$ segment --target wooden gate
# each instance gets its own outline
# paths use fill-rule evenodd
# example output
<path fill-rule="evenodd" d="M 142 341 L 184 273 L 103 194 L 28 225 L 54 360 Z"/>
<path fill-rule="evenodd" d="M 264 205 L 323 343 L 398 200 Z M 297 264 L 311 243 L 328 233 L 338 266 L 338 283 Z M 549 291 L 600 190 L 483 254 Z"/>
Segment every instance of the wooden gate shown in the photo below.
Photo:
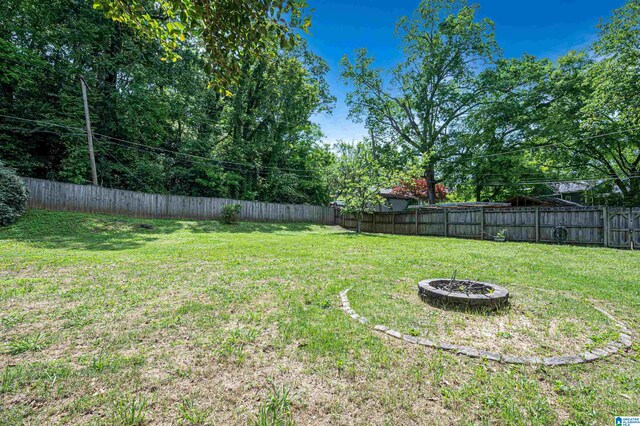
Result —
<path fill-rule="evenodd" d="M 608 236 L 608 246 L 618 248 L 630 248 L 635 249 L 640 248 L 640 209 L 635 208 L 609 208 L 607 214 Z"/>

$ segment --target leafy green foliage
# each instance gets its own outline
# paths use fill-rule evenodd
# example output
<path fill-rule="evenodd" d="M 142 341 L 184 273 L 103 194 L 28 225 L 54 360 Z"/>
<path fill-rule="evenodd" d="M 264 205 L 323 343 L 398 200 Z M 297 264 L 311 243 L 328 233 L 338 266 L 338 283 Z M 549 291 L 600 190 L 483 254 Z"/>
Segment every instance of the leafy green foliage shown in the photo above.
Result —
<path fill-rule="evenodd" d="M 28 192 L 25 183 L 16 175 L 14 171 L 7 168 L 0 161 L 0 226 L 5 226 L 14 223 L 26 210 L 26 205 L 28 197 Z"/>
<path fill-rule="evenodd" d="M 428 185 L 429 203 L 435 203 L 436 165 L 443 159 L 442 150 L 449 141 L 452 128 L 474 109 L 479 106 L 481 97 L 488 89 L 478 77 L 479 64 L 490 65 L 499 53 L 493 34 L 493 23 L 487 19 L 477 21 L 475 17 L 477 6 L 468 6 L 466 0 L 423 0 L 412 17 L 401 18 L 397 27 L 404 49 L 404 61 L 391 70 L 390 82 L 385 81 L 383 70 L 372 67 L 374 62 L 365 49 L 358 50 L 353 62 L 345 56 L 342 61 L 344 79 L 352 85 L 352 90 L 347 97 L 351 117 L 362 122 L 386 143 L 391 143 L 426 159 L 424 173 Z"/>
<path fill-rule="evenodd" d="M 27 337 L 12 340 L 7 343 L 5 348 L 4 353 L 15 355 L 20 354 L 24 352 L 31 351 L 36 352 L 42 350 L 44 346 L 44 343 L 41 334 L 38 334 L 34 336 L 25 336 Z"/>
<path fill-rule="evenodd" d="M 90 176 L 80 86 L 77 76 L 83 75 L 89 86 L 88 96 L 93 129 L 99 183 L 103 186 L 149 192 L 282 202 L 319 204 L 329 201 L 324 169 L 331 163 L 331 153 L 320 142 L 321 132 L 311 119 L 314 114 L 331 110 L 334 101 L 324 77 L 328 70 L 326 62 L 308 50 L 302 41 L 272 57 L 244 56 L 233 61 L 242 69 L 227 86 L 234 94 L 225 96 L 210 86 L 211 75 L 206 68 L 208 60 L 196 39 L 189 37 L 177 48 L 181 61 L 162 61 L 163 48 L 127 26 L 107 18 L 86 0 L 55 0 L 46 3 L 34 0 L 8 0 L 0 11 L 0 61 L 3 65 L 0 82 L 0 157 L 21 175 L 86 184 Z"/>
<path fill-rule="evenodd" d="M 123 396 L 113 403 L 113 420 L 115 424 L 122 426 L 136 426 L 144 424 L 147 406 L 147 400 L 143 398 Z"/>
<path fill-rule="evenodd" d="M 241 209 L 241 205 L 237 204 L 227 204 L 223 206 L 220 218 L 223 223 L 228 224 L 235 224 L 239 222 L 239 218 Z"/>
<path fill-rule="evenodd" d="M 640 58 L 640 1 L 630 0 L 599 25 L 600 37 L 584 51 L 568 53 L 554 61 L 525 55 L 516 59 L 502 59 L 493 35 L 493 24 L 489 19 L 475 20 L 477 6 L 469 6 L 465 0 L 424 0 L 412 17 L 401 19 L 398 26 L 406 60 L 387 72 L 374 67 L 374 62 L 365 49 L 357 50 L 354 60 L 344 57 L 342 75 L 353 87 L 347 98 L 352 117 L 365 123 L 379 143 L 392 145 L 422 159 L 424 175 L 431 194 L 438 180 L 456 191 L 452 198 L 460 200 L 499 201 L 516 194 L 553 195 L 558 186 L 549 182 L 586 182 L 591 188 L 585 202 L 635 205 L 640 202 L 640 111 L 637 64 Z"/>
<path fill-rule="evenodd" d="M 358 219 L 358 233 L 360 230 L 360 222 L 365 214 L 373 212 L 387 201 L 380 194 L 380 190 L 389 187 L 392 181 L 387 170 L 383 169 L 368 141 L 364 141 L 353 145 L 343 143 L 338 146 L 339 154 L 331 173 L 332 186 L 336 200 L 343 202 L 342 211 L 347 214 L 352 214 Z"/>
<path fill-rule="evenodd" d="M 578 52 L 570 52 L 553 62 L 528 56 L 518 59 L 499 62 L 495 69 L 487 70 L 482 77 L 491 80 L 495 89 L 488 93 L 483 106 L 467 120 L 465 130 L 457 135 L 452 153 L 459 153 L 448 165 L 449 174 L 468 188 L 474 187 L 475 199 L 487 199 L 525 192 L 536 194 L 552 193 L 553 187 L 535 182 L 554 181 L 588 182 L 593 188 L 589 197 L 591 202 L 637 204 L 640 199 L 640 110 L 637 82 L 640 76 L 636 65 L 640 54 L 640 2 L 631 0 L 625 6 L 614 11 L 611 17 L 600 25 L 600 36 L 590 47 Z M 620 195 L 612 195 L 615 189 Z"/>
<path fill-rule="evenodd" d="M 206 50 L 208 61 L 208 70 L 214 78 L 213 82 L 221 88 L 226 88 L 228 83 L 236 82 L 243 66 L 237 58 L 251 58 L 271 61 L 278 53 L 279 49 L 287 49 L 301 39 L 292 29 L 298 28 L 308 32 L 311 22 L 307 9 L 306 2 L 295 0 L 270 0 L 266 1 L 252 0 L 237 1 L 231 0 L 202 1 L 184 0 L 165 0 L 152 3 L 138 0 L 131 1 L 117 0 L 95 0 L 93 6 L 104 12 L 105 16 L 132 28 L 149 39 L 156 41 L 163 47 L 165 55 L 164 60 L 176 61 L 182 57 L 178 49 L 189 39 L 196 38 Z"/>
<path fill-rule="evenodd" d="M 293 426 L 294 424 L 292 417 L 291 410 L 290 391 L 283 385 L 279 388 L 273 383 L 271 383 L 271 391 L 267 401 L 260 407 L 258 413 L 254 422 L 254 426 Z"/>
<path fill-rule="evenodd" d="M 544 194 L 544 187 L 536 186 L 531 187 L 521 186 L 522 182 L 550 180 L 555 176 L 542 155 L 542 151 L 534 148 L 539 142 L 535 137 L 535 124 L 545 116 L 547 109 L 545 103 L 548 99 L 544 85 L 538 84 L 545 81 L 552 68 L 552 61 L 542 60 L 526 55 L 518 59 L 500 59 L 494 67 L 483 71 L 479 77 L 484 81 L 483 86 L 492 88 L 483 94 L 479 105 L 465 117 L 462 127 L 452 134 L 448 146 L 444 149 L 445 159 L 441 164 L 448 185 L 456 188 L 456 196 L 464 200 L 488 201 L 501 200 L 525 191 L 535 195 Z"/>

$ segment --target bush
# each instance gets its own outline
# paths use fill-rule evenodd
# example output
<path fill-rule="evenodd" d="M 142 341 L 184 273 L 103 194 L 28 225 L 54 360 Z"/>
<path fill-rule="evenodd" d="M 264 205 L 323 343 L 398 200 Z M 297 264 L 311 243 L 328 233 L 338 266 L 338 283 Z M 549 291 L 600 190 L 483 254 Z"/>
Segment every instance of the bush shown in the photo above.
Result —
<path fill-rule="evenodd" d="M 28 192 L 26 186 L 20 177 L 17 176 L 13 170 L 6 168 L 0 161 L 0 226 L 5 226 L 14 223 L 26 210 L 26 204 L 28 197 Z"/>
<path fill-rule="evenodd" d="M 239 204 L 228 204 L 223 206 L 221 216 L 221 221 L 226 224 L 234 224 L 239 222 L 239 218 L 241 207 Z"/>

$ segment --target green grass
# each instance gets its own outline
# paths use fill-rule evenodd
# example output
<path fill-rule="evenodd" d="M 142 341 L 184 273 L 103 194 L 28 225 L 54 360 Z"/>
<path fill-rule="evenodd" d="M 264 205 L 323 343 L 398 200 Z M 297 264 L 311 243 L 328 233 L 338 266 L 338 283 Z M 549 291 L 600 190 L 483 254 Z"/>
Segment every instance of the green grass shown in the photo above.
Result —
<path fill-rule="evenodd" d="M 128 426 L 135 426 L 145 424 L 145 412 L 147 405 L 147 401 L 143 398 L 139 399 L 136 397 L 133 398 L 124 396 L 114 402 L 114 412 L 112 422 L 117 425 Z"/>
<path fill-rule="evenodd" d="M 39 333 L 34 336 L 27 336 L 10 340 L 6 344 L 5 353 L 15 355 L 28 351 L 40 351 L 43 347 L 41 340 L 41 334 Z"/>
<path fill-rule="evenodd" d="M 640 347 L 592 364 L 554 368 L 502 365 L 411 345 L 388 338 L 355 321 L 339 309 L 338 293 L 348 287 L 353 308 L 368 318 L 413 335 L 516 354 L 548 355 L 570 352 L 579 347 L 599 347 L 620 333 L 614 324 L 591 305 L 602 307 L 635 329 L 640 328 L 640 253 L 609 249 L 351 233 L 329 226 L 244 223 L 226 226 L 213 222 L 132 219 L 96 215 L 31 211 L 15 225 L 0 232 L 0 424 L 286 424 L 573 425 L 612 424 L 615 415 L 637 415 L 640 398 Z M 494 315 L 445 311 L 423 304 L 417 297 L 417 282 L 428 277 L 450 277 L 454 270 L 459 278 L 496 282 L 512 291 L 512 308 Z"/>
<path fill-rule="evenodd" d="M 289 426 L 294 424 L 291 417 L 291 404 L 289 391 L 284 385 L 279 388 L 272 384 L 272 388 L 271 393 L 268 398 L 259 409 L 254 424 L 256 426 Z"/>

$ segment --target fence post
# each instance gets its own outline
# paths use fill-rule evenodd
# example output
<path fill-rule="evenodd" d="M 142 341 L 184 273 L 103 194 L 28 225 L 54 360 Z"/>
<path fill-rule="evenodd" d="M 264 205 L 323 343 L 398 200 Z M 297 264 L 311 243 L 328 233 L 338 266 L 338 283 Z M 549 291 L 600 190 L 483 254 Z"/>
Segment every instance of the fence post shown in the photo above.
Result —
<path fill-rule="evenodd" d="M 448 237 L 448 211 L 445 207 L 444 209 L 444 236 L 447 237 Z"/>
<path fill-rule="evenodd" d="M 603 222 L 603 243 L 604 247 L 608 247 L 609 245 L 609 223 L 608 210 L 607 206 L 602 208 Z"/>
<path fill-rule="evenodd" d="M 372 213 L 372 228 L 371 232 L 374 233 L 376 233 L 377 232 L 376 227 L 376 216 L 377 212 L 374 211 L 373 215 Z"/>
<path fill-rule="evenodd" d="M 634 251 L 634 242 L 633 221 L 633 207 L 629 207 L 628 226 L 628 236 L 630 244 L 630 249 Z"/>
<path fill-rule="evenodd" d="M 480 221 L 481 219 L 480 226 L 480 239 L 483 240 L 484 240 L 484 236 L 485 232 L 484 233 L 485 224 L 484 211 L 484 207 L 481 207 L 480 212 Z"/>
<path fill-rule="evenodd" d="M 540 241 L 540 211 L 539 207 L 535 207 L 535 241 L 538 242 Z"/>
<path fill-rule="evenodd" d="M 392 212 L 392 234 L 395 235 L 395 217 L 396 213 L 394 212 Z"/>
<path fill-rule="evenodd" d="M 418 208 L 416 208 L 415 212 L 415 231 L 416 237 L 418 234 Z"/>

